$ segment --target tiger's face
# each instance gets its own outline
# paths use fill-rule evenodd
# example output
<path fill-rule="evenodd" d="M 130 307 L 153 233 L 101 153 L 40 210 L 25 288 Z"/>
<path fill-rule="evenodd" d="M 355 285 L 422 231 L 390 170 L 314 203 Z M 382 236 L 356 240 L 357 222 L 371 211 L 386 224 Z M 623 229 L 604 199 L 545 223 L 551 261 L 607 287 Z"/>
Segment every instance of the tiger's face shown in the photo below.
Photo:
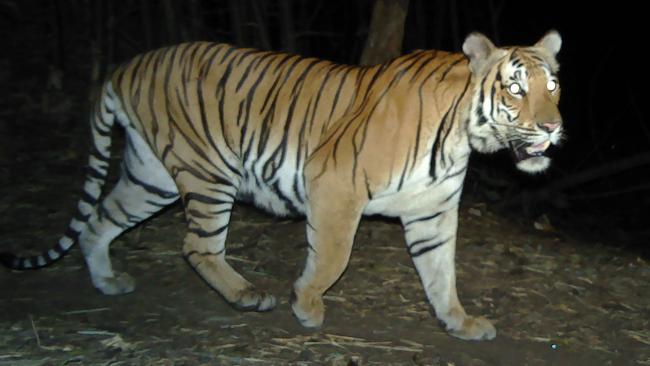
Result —
<path fill-rule="evenodd" d="M 550 164 L 550 159 L 546 154 L 549 146 L 559 144 L 563 136 L 562 118 L 558 108 L 560 93 L 560 84 L 557 76 L 558 66 L 555 57 L 561 46 L 561 38 L 557 32 L 551 31 L 532 47 L 500 49 L 495 47 L 484 35 L 470 34 L 462 48 L 470 60 L 470 67 L 475 79 L 475 91 L 470 112 L 468 129 L 470 145 L 479 152 L 492 152 L 505 148 L 510 150 L 518 169 L 532 174 L 546 170 Z"/>

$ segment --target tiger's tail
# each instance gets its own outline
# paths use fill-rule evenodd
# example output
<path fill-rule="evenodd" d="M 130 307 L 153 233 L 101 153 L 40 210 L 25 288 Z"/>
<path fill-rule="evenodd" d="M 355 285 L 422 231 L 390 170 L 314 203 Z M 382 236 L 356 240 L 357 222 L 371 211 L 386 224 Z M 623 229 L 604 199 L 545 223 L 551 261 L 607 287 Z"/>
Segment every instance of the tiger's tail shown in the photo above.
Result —
<path fill-rule="evenodd" d="M 115 116 L 113 112 L 115 103 L 115 96 L 110 82 L 106 82 L 102 90 L 100 96 L 94 104 L 90 119 L 92 139 L 92 145 L 86 169 L 85 180 L 82 193 L 78 203 L 76 212 L 70 222 L 66 231 L 54 246 L 38 255 L 32 256 L 23 256 L 8 252 L 0 252 L 0 263 L 6 267 L 16 270 L 31 270 L 46 267 L 56 262 L 66 255 L 77 242 L 82 232 L 86 229 L 88 220 L 95 211 L 108 173 L 110 154 L 110 149 L 112 141 L 111 134 L 115 120 Z"/>

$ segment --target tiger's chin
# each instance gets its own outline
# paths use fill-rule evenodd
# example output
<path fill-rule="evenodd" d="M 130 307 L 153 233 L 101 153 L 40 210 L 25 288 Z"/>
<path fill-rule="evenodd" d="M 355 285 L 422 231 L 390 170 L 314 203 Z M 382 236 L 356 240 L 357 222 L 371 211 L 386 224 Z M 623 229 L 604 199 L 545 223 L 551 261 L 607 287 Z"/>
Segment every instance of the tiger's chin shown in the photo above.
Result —
<path fill-rule="evenodd" d="M 510 149 L 513 155 L 517 168 L 522 171 L 531 174 L 541 173 L 547 169 L 550 165 L 551 159 L 546 156 L 546 151 L 550 144 L 550 140 L 536 145 L 527 145 L 516 147 L 511 144 Z"/>
<path fill-rule="evenodd" d="M 516 167 L 520 170 L 530 174 L 534 174 L 544 172 L 550 165 L 551 159 L 545 156 L 537 156 L 533 157 L 516 162 Z"/>

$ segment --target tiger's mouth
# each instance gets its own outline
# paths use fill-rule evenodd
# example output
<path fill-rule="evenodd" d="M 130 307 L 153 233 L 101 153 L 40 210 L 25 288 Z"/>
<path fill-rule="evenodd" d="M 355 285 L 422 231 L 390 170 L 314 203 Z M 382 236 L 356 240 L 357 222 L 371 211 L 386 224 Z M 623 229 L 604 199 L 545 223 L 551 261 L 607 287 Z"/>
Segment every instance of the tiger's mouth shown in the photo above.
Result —
<path fill-rule="evenodd" d="M 550 139 L 538 144 L 525 144 L 516 146 L 510 141 L 510 150 L 516 163 L 517 163 L 533 158 L 546 157 L 546 152 L 551 144 Z"/>

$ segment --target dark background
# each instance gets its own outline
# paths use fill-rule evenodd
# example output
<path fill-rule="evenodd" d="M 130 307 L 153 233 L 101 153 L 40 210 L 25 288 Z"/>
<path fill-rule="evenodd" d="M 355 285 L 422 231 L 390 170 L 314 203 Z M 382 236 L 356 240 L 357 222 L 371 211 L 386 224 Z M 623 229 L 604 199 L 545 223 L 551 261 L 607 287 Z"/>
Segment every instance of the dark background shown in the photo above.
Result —
<path fill-rule="evenodd" d="M 649 201 L 650 130 L 645 90 L 648 79 L 648 35 L 643 30 L 649 21 L 642 2 L 586 2 L 552 1 L 536 2 L 492 0 L 444 1 L 410 0 L 404 35 L 403 52 L 420 48 L 459 50 L 465 35 L 472 31 L 482 31 L 499 45 L 526 45 L 534 43 L 549 29 L 557 29 L 564 39 L 560 54 L 562 94 L 561 106 L 568 137 L 563 147 L 555 152 L 554 165 L 546 174 L 530 177 L 516 171 L 506 152 L 488 156 L 473 155 L 466 190 L 467 199 L 485 203 L 525 226 L 546 215 L 554 226 L 566 232 L 613 243 L 647 250 L 650 236 L 646 214 Z M 1 0 L 0 5 L 0 86 L 0 144 L 30 143 L 27 135 L 47 135 L 51 130 L 70 131 L 70 140 L 86 123 L 85 112 L 94 86 L 118 63 L 146 50 L 187 40 L 210 40 L 268 49 L 284 50 L 346 63 L 358 63 L 368 31 L 374 1 L 298 0 L 273 1 L 247 0 L 136 1 L 86 0 L 19 1 Z M 16 150 L 32 148 L 26 145 L 21 148 L 3 148 L 0 164 L 16 166 Z M 80 166 L 74 174 L 83 174 Z"/>

